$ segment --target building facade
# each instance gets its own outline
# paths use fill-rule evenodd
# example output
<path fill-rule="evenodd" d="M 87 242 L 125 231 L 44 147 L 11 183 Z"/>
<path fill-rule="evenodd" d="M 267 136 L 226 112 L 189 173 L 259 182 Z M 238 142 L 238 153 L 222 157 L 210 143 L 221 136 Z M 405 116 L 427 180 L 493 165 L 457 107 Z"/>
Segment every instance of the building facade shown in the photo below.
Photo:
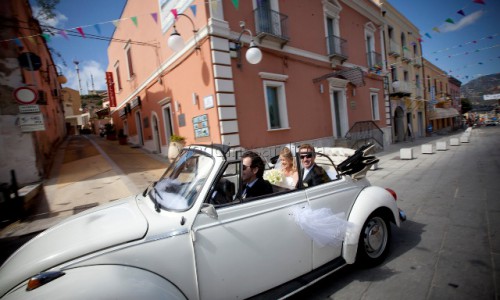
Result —
<path fill-rule="evenodd" d="M 144 1 L 129 0 L 123 10 L 122 19 L 159 12 L 158 22 L 153 18 L 144 19 L 138 26 L 132 22 L 121 22 L 112 38 L 124 40 L 124 43 L 112 42 L 108 48 L 109 65 L 106 71 L 112 73 L 117 106 L 110 106 L 115 127 L 124 129 L 131 143 L 157 153 L 167 154 L 170 135 L 175 134 L 186 137 L 188 143 L 221 143 L 244 148 L 276 147 L 308 141 L 318 146 L 332 145 L 350 136 L 349 144 L 358 140 L 360 136 L 353 133 L 365 132 L 365 139 L 361 142 L 374 141 L 382 145 L 390 142 L 390 129 L 387 125 L 384 98 L 382 32 L 383 20 L 379 6 L 371 1 L 280 1 L 274 0 L 252 1 L 240 1 L 237 10 L 231 0 L 213 2 L 173 1 L 166 3 L 154 0 Z M 263 59 L 257 64 L 249 64 L 245 59 L 251 40 L 257 44 Z M 176 53 L 167 46 L 167 41 L 174 30 L 173 26 L 185 43 Z M 177 7 L 177 17 L 170 11 Z M 370 139 L 366 139 L 366 133 L 371 134 Z"/>
<path fill-rule="evenodd" d="M 0 23 L 0 40 L 2 40 L 2 49 L 0 53 L 0 182 L 7 182 L 11 180 L 10 170 L 14 170 L 18 182 L 21 186 L 30 183 L 40 181 L 49 170 L 51 166 L 51 159 L 60 142 L 64 139 L 66 133 L 64 118 L 64 110 L 61 99 L 61 84 L 64 80 L 57 70 L 42 34 L 39 22 L 33 18 L 29 1 L 7 0 L 0 2 L 0 9 L 2 16 Z"/>
<path fill-rule="evenodd" d="M 419 29 L 414 25 L 403 15 L 392 6 L 389 2 L 377 0 L 376 2 L 380 5 L 385 22 L 384 27 L 384 34 L 385 50 L 387 61 L 387 96 L 389 99 L 390 122 L 392 126 L 391 136 L 393 142 L 400 142 L 410 140 L 416 137 L 421 137 L 425 136 L 425 104 L 423 83 L 422 52 Z"/>
<path fill-rule="evenodd" d="M 450 95 L 450 86 L 448 74 L 436 66 L 426 59 L 424 59 L 425 93 L 425 98 L 428 99 L 427 105 L 428 127 L 428 133 L 434 133 L 449 132 L 457 129 L 460 127 L 461 119 L 459 111 L 453 106 L 454 102 Z"/>

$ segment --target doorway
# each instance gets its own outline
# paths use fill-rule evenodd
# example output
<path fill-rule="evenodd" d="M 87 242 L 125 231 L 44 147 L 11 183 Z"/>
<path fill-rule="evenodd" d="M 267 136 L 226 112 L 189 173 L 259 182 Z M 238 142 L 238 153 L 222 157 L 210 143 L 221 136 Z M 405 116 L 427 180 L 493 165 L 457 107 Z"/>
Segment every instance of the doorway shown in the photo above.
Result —
<path fill-rule="evenodd" d="M 155 150 L 153 151 L 156 153 L 161 153 L 161 141 L 158 124 L 158 119 L 156 113 L 153 113 L 151 118 L 152 120 L 153 135 L 154 143 Z"/>
<path fill-rule="evenodd" d="M 346 101 L 344 95 L 344 90 L 339 90 L 333 89 L 331 96 L 332 117 L 333 129 L 333 134 L 335 138 L 343 138 L 348 130 L 347 114 Z"/>
<path fill-rule="evenodd" d="M 170 103 L 163 107 L 163 117 L 164 123 L 165 135 L 166 145 L 168 146 L 170 142 L 170 138 L 173 133 L 173 129 L 172 114 L 171 105 Z"/>
<path fill-rule="evenodd" d="M 142 126 L 142 119 L 140 111 L 138 111 L 135 113 L 136 123 L 136 127 L 138 135 L 138 145 L 143 146 L 144 144 Z"/>
<path fill-rule="evenodd" d="M 401 107 L 397 107 L 395 111 L 394 122 L 394 126 L 396 142 L 400 142 L 404 141 L 404 112 L 402 108 Z"/>

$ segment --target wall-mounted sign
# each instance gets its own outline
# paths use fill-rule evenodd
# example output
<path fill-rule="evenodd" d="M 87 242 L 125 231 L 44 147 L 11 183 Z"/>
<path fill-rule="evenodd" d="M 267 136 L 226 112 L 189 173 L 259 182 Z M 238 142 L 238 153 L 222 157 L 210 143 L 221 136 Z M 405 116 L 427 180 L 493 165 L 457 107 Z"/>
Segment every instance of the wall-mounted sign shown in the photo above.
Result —
<path fill-rule="evenodd" d="M 29 87 L 20 87 L 15 90 L 14 91 L 14 97 L 19 104 L 26 105 L 32 104 L 36 103 L 36 102 L 38 98 L 38 94 L 36 90 Z"/>
<path fill-rule="evenodd" d="M 197 116 L 193 118 L 193 124 L 195 136 L 195 138 L 206 137 L 210 136 L 209 135 L 208 118 L 207 113 L 203 115 Z"/>
<path fill-rule="evenodd" d="M 213 108 L 214 106 L 214 100 L 212 95 L 204 97 L 204 108 L 206 109 Z"/>
<path fill-rule="evenodd" d="M 131 101 L 131 109 L 135 109 L 134 108 L 139 106 L 141 105 L 141 101 L 140 96 L 138 96 L 134 98 Z"/>
<path fill-rule="evenodd" d="M 32 113 L 28 114 L 20 114 L 18 115 L 22 132 L 41 131 L 45 130 L 43 114 L 41 113 Z"/>
<path fill-rule="evenodd" d="M 106 81 L 108 94 L 109 101 L 110 103 L 110 107 L 117 107 L 116 98 L 114 85 L 113 74 L 112 72 L 107 72 L 105 73 L 106 77 Z"/>
<path fill-rule="evenodd" d="M 40 108 L 39 105 L 20 105 L 19 108 L 19 112 L 22 113 L 36 113 L 40 112 Z"/>

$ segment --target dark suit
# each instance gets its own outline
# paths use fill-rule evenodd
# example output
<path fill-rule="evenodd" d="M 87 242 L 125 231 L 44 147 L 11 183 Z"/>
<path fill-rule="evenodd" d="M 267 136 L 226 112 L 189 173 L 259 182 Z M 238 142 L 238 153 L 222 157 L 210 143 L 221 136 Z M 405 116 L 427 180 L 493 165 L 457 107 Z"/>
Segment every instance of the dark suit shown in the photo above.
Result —
<path fill-rule="evenodd" d="M 314 165 L 303 180 L 303 185 L 306 187 L 316 186 L 317 185 L 331 181 L 325 170 L 321 167 L 315 164 Z M 304 168 L 301 173 L 304 174 Z"/>
<path fill-rule="evenodd" d="M 247 185 L 244 185 L 241 191 L 237 192 L 240 198 L 245 198 L 256 197 L 268 194 L 273 193 L 272 185 L 268 181 L 263 179 L 264 178 L 258 178 L 256 182 L 250 187 L 247 187 Z"/>

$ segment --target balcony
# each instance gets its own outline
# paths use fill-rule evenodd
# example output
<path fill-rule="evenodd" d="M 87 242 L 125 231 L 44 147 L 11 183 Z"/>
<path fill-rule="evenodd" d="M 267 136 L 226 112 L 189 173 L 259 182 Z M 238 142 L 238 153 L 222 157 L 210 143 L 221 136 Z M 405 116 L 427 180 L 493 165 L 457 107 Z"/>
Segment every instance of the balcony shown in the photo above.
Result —
<path fill-rule="evenodd" d="M 412 61 L 412 56 L 409 50 L 404 48 L 403 49 L 403 55 L 402 59 L 404 62 L 408 62 Z"/>
<path fill-rule="evenodd" d="M 332 35 L 331 35 L 327 37 L 328 53 L 328 55 L 331 61 L 338 61 L 342 64 L 348 58 L 347 51 L 347 42 L 346 40 L 336 36 Z"/>
<path fill-rule="evenodd" d="M 281 48 L 289 41 L 288 32 L 288 25 L 287 27 L 288 16 L 275 11 L 269 9 L 257 8 L 254 12 L 256 28 L 256 36 L 259 40 L 260 43 L 264 40 L 269 40 L 275 42 L 279 44 Z"/>
<path fill-rule="evenodd" d="M 409 82 L 401 81 L 395 81 L 392 83 L 392 87 L 391 91 L 390 96 L 397 97 L 401 97 L 410 96 L 412 88 L 410 83 Z"/>
<path fill-rule="evenodd" d="M 419 99 L 423 98 L 423 90 L 422 88 L 417 86 L 416 89 L 416 93 L 415 95 L 417 99 Z"/>
<path fill-rule="evenodd" d="M 416 57 L 415 59 L 414 57 L 413 64 L 414 66 L 419 68 L 422 67 L 422 58 L 420 57 Z"/>
<path fill-rule="evenodd" d="M 369 71 L 374 72 L 381 70 L 383 66 L 382 55 L 379 53 L 372 51 L 367 53 L 367 60 Z"/>
<path fill-rule="evenodd" d="M 389 51 L 389 55 L 394 57 L 396 58 L 402 55 L 400 50 L 401 49 L 400 45 L 395 42 L 396 41 L 390 40 Z"/>

